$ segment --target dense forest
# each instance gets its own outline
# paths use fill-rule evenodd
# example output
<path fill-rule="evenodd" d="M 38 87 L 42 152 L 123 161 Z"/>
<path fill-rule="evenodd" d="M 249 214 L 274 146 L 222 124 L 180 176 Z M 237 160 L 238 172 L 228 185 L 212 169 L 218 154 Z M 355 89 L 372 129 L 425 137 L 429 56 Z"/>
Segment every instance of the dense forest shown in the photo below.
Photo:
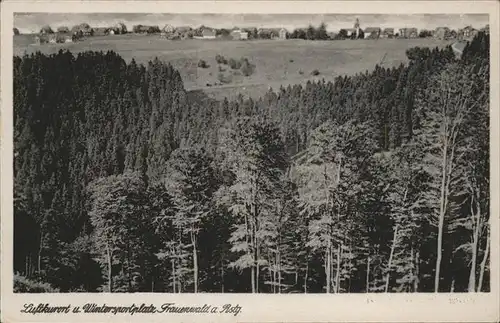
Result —
<path fill-rule="evenodd" d="M 377 67 L 372 71 L 338 78 L 333 82 L 312 82 L 268 91 L 260 100 L 245 99 L 217 102 L 197 93 L 185 92 L 180 74 L 167 63 L 155 59 L 145 65 L 124 61 L 116 52 L 86 52 L 75 55 L 63 51 L 49 56 L 39 53 L 14 58 L 14 289 L 18 292 L 175 292 L 302 293 L 489 291 L 489 37 L 482 32 L 468 44 L 461 58 L 456 58 L 450 46 L 444 49 L 414 48 L 406 52 L 410 63 L 392 68 Z"/>

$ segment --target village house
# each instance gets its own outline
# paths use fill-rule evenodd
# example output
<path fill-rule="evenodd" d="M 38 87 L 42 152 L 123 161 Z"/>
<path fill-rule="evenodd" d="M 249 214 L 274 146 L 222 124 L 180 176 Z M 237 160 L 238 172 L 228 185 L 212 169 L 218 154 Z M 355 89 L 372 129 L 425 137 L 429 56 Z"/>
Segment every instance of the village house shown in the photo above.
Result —
<path fill-rule="evenodd" d="M 77 35 L 80 37 L 84 37 L 92 36 L 94 31 L 93 30 L 87 23 L 82 23 L 82 24 L 74 26 L 71 30 L 72 33 Z"/>
<path fill-rule="evenodd" d="M 181 33 L 185 33 L 193 30 L 192 29 L 192 28 L 188 26 L 183 26 L 179 27 L 176 27 L 175 30 L 176 32 Z"/>
<path fill-rule="evenodd" d="M 452 39 L 456 39 L 458 38 L 458 34 L 456 30 L 451 30 L 450 33 L 450 37 L 448 38 Z"/>
<path fill-rule="evenodd" d="M 111 29 L 113 32 L 113 34 L 126 34 L 127 32 L 127 28 L 125 24 L 120 22 L 120 23 L 115 24 Z M 111 30 L 110 33 L 111 35 Z"/>
<path fill-rule="evenodd" d="M 179 26 L 181 27 L 176 27 L 173 36 L 172 34 L 172 38 L 178 38 L 183 39 L 192 38 L 193 34 L 193 31 L 191 27 L 187 26 Z"/>
<path fill-rule="evenodd" d="M 337 38 L 338 33 L 332 32 L 328 32 L 328 35 L 329 39 L 333 40 Z"/>
<path fill-rule="evenodd" d="M 34 39 L 36 44 L 39 45 L 43 44 L 47 42 L 47 38 L 42 36 L 35 36 Z"/>
<path fill-rule="evenodd" d="M 480 32 L 471 26 L 466 26 L 466 27 L 458 31 L 458 39 L 469 39 L 469 40 L 473 38 Z"/>
<path fill-rule="evenodd" d="M 176 31 L 169 33 L 162 31 L 160 35 L 161 38 L 164 38 L 170 40 L 176 40 L 181 39 L 181 37 L 182 35 Z"/>
<path fill-rule="evenodd" d="M 214 30 L 210 28 L 204 28 L 202 31 L 202 38 L 205 39 L 214 39 L 216 38 L 216 34 L 215 30 Z"/>
<path fill-rule="evenodd" d="M 258 38 L 262 39 L 263 38 L 269 38 L 269 40 L 272 36 L 272 31 L 270 29 L 266 28 L 259 28 L 257 32 Z"/>
<path fill-rule="evenodd" d="M 230 34 L 234 41 L 235 40 L 248 40 L 248 32 L 244 31 L 237 29 L 239 30 L 233 30 Z"/>
<path fill-rule="evenodd" d="M 69 28 L 64 26 L 61 26 L 57 28 L 57 32 L 60 33 L 70 33 L 70 32 Z"/>
<path fill-rule="evenodd" d="M 347 28 L 345 29 L 347 37 L 352 37 L 353 35 L 357 35 L 358 30 L 355 28 Z"/>
<path fill-rule="evenodd" d="M 475 29 L 471 26 L 467 26 L 461 30 L 463 34 L 464 39 L 465 38 L 469 38 L 471 35 L 472 30 L 473 30 Z"/>
<path fill-rule="evenodd" d="M 160 30 L 158 26 L 137 25 L 136 25 L 134 26 L 133 27 L 133 32 L 139 34 L 149 34 L 160 33 Z"/>
<path fill-rule="evenodd" d="M 279 32 L 279 39 L 283 40 L 287 39 L 287 30 L 283 28 L 281 28 Z"/>
<path fill-rule="evenodd" d="M 383 38 L 393 38 L 394 36 L 394 28 L 385 28 L 381 34 L 380 37 Z"/>
<path fill-rule="evenodd" d="M 47 25 L 43 26 L 40 30 L 40 34 L 43 35 L 49 34 L 53 34 L 53 31 L 51 27 Z"/>
<path fill-rule="evenodd" d="M 258 38 L 263 39 L 282 39 L 280 33 L 281 32 L 283 34 L 286 40 L 286 32 L 287 31 L 282 28 L 259 28 L 257 32 Z M 280 31 L 284 30 L 284 34 Z"/>
<path fill-rule="evenodd" d="M 486 35 L 489 35 L 490 29 L 489 23 L 488 25 L 487 23 L 483 29 L 482 27 L 482 31 L 484 31 Z"/>
<path fill-rule="evenodd" d="M 110 29 L 106 27 L 96 27 L 98 28 L 94 28 L 94 36 L 104 36 L 109 34 Z"/>
<path fill-rule="evenodd" d="M 408 32 L 409 38 L 418 38 L 418 29 L 416 28 L 409 28 Z"/>
<path fill-rule="evenodd" d="M 175 30 L 174 26 L 170 25 L 171 24 L 166 24 L 162 30 L 162 32 L 166 34 L 170 34 L 174 32 Z"/>
<path fill-rule="evenodd" d="M 73 42 L 74 36 L 68 33 L 61 33 L 57 32 L 59 33 L 55 33 L 53 38 L 49 36 L 49 42 L 54 43 L 54 39 L 55 39 L 55 43 L 66 43 Z"/>
<path fill-rule="evenodd" d="M 48 37 L 48 42 L 52 44 L 58 43 L 57 42 L 57 35 L 55 34 L 49 34 Z"/>
<path fill-rule="evenodd" d="M 400 28 L 399 31 L 399 37 L 402 38 L 418 38 L 418 32 L 417 28 Z"/>
<path fill-rule="evenodd" d="M 83 38 L 83 32 L 80 30 L 76 31 L 72 31 L 73 39 L 79 39 Z"/>
<path fill-rule="evenodd" d="M 37 45 L 46 44 L 67 43 L 75 41 L 75 36 L 69 33 L 65 33 L 55 32 L 57 33 L 47 34 L 40 34 L 36 36 L 35 36 L 34 40 Z"/>
<path fill-rule="evenodd" d="M 447 27 L 439 27 L 435 29 L 434 37 L 441 40 L 445 40 L 450 38 L 451 32 L 449 28 Z"/>
<path fill-rule="evenodd" d="M 367 39 L 377 39 L 379 38 L 381 33 L 381 29 L 378 27 L 367 27 L 364 31 L 364 38 Z"/>
<path fill-rule="evenodd" d="M 231 31 L 230 35 L 233 40 L 240 40 L 241 38 L 241 31 L 239 30 L 235 30 Z"/>

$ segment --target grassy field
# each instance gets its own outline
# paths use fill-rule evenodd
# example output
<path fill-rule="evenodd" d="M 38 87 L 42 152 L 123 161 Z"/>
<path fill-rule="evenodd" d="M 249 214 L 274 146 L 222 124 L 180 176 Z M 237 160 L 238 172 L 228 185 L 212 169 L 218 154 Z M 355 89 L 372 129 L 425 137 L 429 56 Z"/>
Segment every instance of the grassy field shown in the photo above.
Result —
<path fill-rule="evenodd" d="M 376 64 L 386 67 L 396 66 L 407 61 L 405 50 L 414 47 L 442 47 L 451 43 L 432 39 L 397 39 L 322 41 L 288 40 L 284 41 L 272 40 L 241 41 L 205 40 L 193 40 L 171 41 L 156 36 L 130 35 L 122 35 L 94 37 L 81 42 L 62 44 L 47 44 L 39 45 L 33 44 L 33 36 L 22 35 L 14 37 L 14 56 L 39 51 L 46 53 L 54 53 L 61 49 L 67 49 L 74 53 L 89 50 L 100 51 L 115 50 L 127 61 L 135 58 L 137 62 L 143 63 L 156 57 L 170 63 L 180 71 L 187 90 L 202 90 L 213 98 L 232 97 L 240 93 L 246 96 L 258 97 L 270 87 L 276 89 L 283 85 L 303 83 L 316 79 L 333 80 L 337 75 L 353 74 L 373 69 Z M 224 65 L 225 71 L 221 72 L 215 60 L 216 53 L 228 58 L 238 59 L 245 57 L 256 66 L 254 73 L 246 77 Z M 227 84 L 217 85 L 219 73 L 223 73 L 231 82 Z M 198 68 L 197 64 L 200 59 L 206 60 L 209 68 Z M 311 75 L 312 70 L 318 70 L 320 74 L 316 76 Z"/>

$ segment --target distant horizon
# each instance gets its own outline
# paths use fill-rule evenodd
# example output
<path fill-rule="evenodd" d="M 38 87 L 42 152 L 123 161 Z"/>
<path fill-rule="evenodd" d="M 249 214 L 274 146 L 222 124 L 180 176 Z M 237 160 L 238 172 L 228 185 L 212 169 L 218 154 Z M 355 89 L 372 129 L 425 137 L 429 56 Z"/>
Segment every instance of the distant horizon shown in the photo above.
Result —
<path fill-rule="evenodd" d="M 434 29 L 438 27 L 448 27 L 454 29 L 462 28 L 469 25 L 478 29 L 489 23 L 489 16 L 485 14 L 408 14 L 404 15 L 394 14 L 318 14 L 314 15 L 308 14 L 178 14 L 158 13 L 150 14 L 128 13 L 95 13 L 91 14 L 83 13 L 15 13 L 14 18 L 14 26 L 23 34 L 37 33 L 45 25 L 51 26 L 54 30 L 62 26 L 70 27 L 82 23 L 87 23 L 92 27 L 109 27 L 121 22 L 125 24 L 130 32 L 134 25 L 157 25 L 160 29 L 168 24 L 175 27 L 184 26 L 196 28 L 202 25 L 218 29 L 235 27 L 244 28 L 254 27 L 259 28 L 285 28 L 290 32 L 298 28 L 306 28 L 309 24 L 318 27 L 321 23 L 325 23 L 329 32 L 337 31 L 341 29 L 352 28 L 355 20 L 359 19 L 361 28 L 371 27 L 394 28 L 414 27 L 420 29 Z"/>

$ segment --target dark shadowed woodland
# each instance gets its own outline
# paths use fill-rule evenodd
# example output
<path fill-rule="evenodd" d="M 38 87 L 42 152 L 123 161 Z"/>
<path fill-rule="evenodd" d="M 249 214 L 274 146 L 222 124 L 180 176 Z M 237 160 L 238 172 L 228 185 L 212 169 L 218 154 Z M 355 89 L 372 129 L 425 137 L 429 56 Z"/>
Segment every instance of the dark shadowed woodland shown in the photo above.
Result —
<path fill-rule="evenodd" d="M 64 50 L 50 56 L 39 53 L 14 58 L 14 290 L 18 292 L 319 293 L 438 292 L 488 292 L 490 288 L 489 267 L 490 234 L 489 155 L 489 37 L 481 32 L 467 46 L 459 59 L 451 49 L 414 48 L 407 51 L 410 64 L 388 69 L 378 66 L 361 74 L 339 77 L 333 82 L 316 82 L 270 90 L 258 100 L 246 99 L 215 101 L 198 92 L 185 92 L 180 74 L 166 62 L 154 60 L 145 65 L 124 61 L 116 52 L 86 52 L 75 55 Z"/>

